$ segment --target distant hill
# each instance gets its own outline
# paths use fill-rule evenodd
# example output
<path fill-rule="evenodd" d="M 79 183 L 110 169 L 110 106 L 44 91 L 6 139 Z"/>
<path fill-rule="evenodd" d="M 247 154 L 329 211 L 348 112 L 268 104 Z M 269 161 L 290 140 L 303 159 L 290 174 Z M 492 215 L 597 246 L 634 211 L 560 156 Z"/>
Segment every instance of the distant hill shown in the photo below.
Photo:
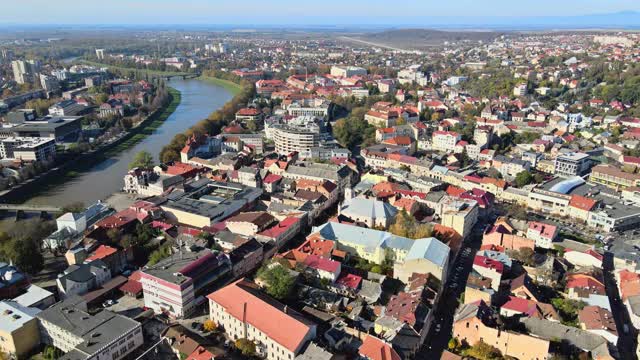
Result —
<path fill-rule="evenodd" d="M 393 47 L 412 49 L 442 45 L 446 42 L 475 42 L 482 41 L 484 42 L 491 41 L 501 34 L 491 31 L 445 31 L 429 29 L 398 29 L 374 33 L 363 34 L 354 38 L 373 43 Z"/>

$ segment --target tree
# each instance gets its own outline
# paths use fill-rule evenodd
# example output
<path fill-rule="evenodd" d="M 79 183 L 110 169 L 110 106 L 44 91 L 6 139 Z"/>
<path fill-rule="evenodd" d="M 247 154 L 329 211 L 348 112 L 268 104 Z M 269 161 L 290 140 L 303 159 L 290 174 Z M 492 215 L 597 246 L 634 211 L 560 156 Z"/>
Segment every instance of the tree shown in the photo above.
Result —
<path fill-rule="evenodd" d="M 569 326 L 577 327 L 578 312 L 586 306 L 586 302 L 571 299 L 559 298 L 555 298 L 551 300 L 552 305 L 557 309 L 562 319 L 562 324 Z"/>
<path fill-rule="evenodd" d="M 245 338 L 241 338 L 237 340 L 236 340 L 235 344 L 238 349 L 243 353 L 241 354 L 248 357 L 250 356 L 254 356 L 256 352 L 256 347 L 254 343 L 252 341 Z"/>
<path fill-rule="evenodd" d="M 467 355 L 480 360 L 492 360 L 503 359 L 502 355 L 498 349 L 480 340 L 470 348 L 466 352 L 466 356 Z"/>
<path fill-rule="evenodd" d="M 534 258 L 535 252 L 535 251 L 529 248 L 524 247 L 517 250 L 514 250 L 510 251 L 510 256 L 516 260 L 527 266 L 533 266 L 535 262 Z"/>
<path fill-rule="evenodd" d="M 4 252 L 5 256 L 13 262 L 16 267 L 32 275 L 39 273 L 44 267 L 44 258 L 39 247 L 34 240 L 14 238 L 10 241 L 6 242 Z"/>
<path fill-rule="evenodd" d="M 132 161 L 129 165 L 129 169 L 138 168 L 149 169 L 153 167 L 154 166 L 154 162 L 153 157 L 149 152 L 143 150 L 137 153 Z"/>
<path fill-rule="evenodd" d="M 448 343 L 448 349 L 451 350 L 455 350 L 459 345 L 458 340 L 455 338 L 451 338 Z"/>
<path fill-rule="evenodd" d="M 413 239 L 417 239 L 431 237 L 433 232 L 433 228 L 427 224 L 422 224 L 418 223 L 416 219 L 408 214 L 405 210 L 403 210 L 397 214 L 394 223 L 390 227 L 388 231 L 396 235 Z"/>
<path fill-rule="evenodd" d="M 47 360 L 54 360 L 59 358 L 63 355 L 62 351 L 61 351 L 55 347 L 49 345 L 47 346 L 46 346 L 43 352 L 43 357 Z"/>
<path fill-rule="evenodd" d="M 266 291 L 268 294 L 279 300 L 283 300 L 289 296 L 295 284 L 295 277 L 289 273 L 287 269 L 281 265 L 272 263 L 273 264 L 265 265 L 258 270 L 257 277 L 262 280 L 267 284 Z"/>
<path fill-rule="evenodd" d="M 212 332 L 216 331 L 218 327 L 214 320 L 208 319 L 209 320 L 205 320 L 203 324 L 204 330 L 208 332 Z"/>
<path fill-rule="evenodd" d="M 515 179 L 515 183 L 518 188 L 521 188 L 533 182 L 534 178 L 532 174 L 528 171 L 524 170 L 517 174 Z"/>

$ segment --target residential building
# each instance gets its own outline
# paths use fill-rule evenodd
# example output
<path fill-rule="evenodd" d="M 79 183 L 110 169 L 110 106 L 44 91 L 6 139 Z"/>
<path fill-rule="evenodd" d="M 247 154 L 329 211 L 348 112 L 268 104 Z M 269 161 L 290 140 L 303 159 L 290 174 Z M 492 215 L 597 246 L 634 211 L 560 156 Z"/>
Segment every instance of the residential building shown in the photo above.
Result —
<path fill-rule="evenodd" d="M 365 359 L 372 360 L 400 360 L 401 358 L 399 354 L 395 351 L 391 345 L 384 341 L 371 335 L 367 335 L 362 342 L 362 344 L 358 350 L 359 355 Z"/>
<path fill-rule="evenodd" d="M 48 111 L 50 116 L 62 117 L 71 116 L 75 116 L 85 111 L 87 107 L 81 104 L 74 100 L 65 100 L 56 103 L 49 107 Z"/>
<path fill-rule="evenodd" d="M 332 66 L 330 72 L 331 75 L 337 77 L 350 77 L 358 75 L 367 75 L 367 70 L 363 68 L 354 66 Z"/>
<path fill-rule="evenodd" d="M 533 222 L 529 222 L 529 226 L 527 230 L 527 238 L 535 240 L 535 246 L 541 248 L 550 249 L 553 247 L 552 244 L 558 233 L 557 227 L 553 225 L 549 225 L 544 223 L 532 221 Z"/>
<path fill-rule="evenodd" d="M 583 153 L 569 153 L 567 154 L 559 155 L 556 159 L 554 163 L 554 174 L 567 177 L 578 176 L 582 176 L 587 173 L 591 165 L 590 155 Z"/>
<path fill-rule="evenodd" d="M 243 338 L 254 341 L 257 345 L 257 353 L 269 360 L 291 360 L 302 351 L 304 346 L 316 336 L 316 326 L 302 317 L 302 315 L 271 298 L 259 290 L 258 286 L 245 279 L 241 279 L 218 290 L 208 295 L 210 314 L 210 319 L 223 328 L 229 337 L 234 340 Z"/>
<path fill-rule="evenodd" d="M 578 312 L 578 319 L 581 329 L 582 329 L 603 337 L 608 340 L 612 344 L 617 345 L 618 341 L 618 331 L 611 311 L 602 308 L 598 306 L 586 306 Z"/>
<path fill-rule="evenodd" d="M 77 296 L 73 296 L 35 315 L 39 321 L 40 337 L 44 344 L 54 346 L 67 354 L 63 358 L 74 359 L 111 359 L 115 360 L 123 358 L 141 346 L 144 342 L 141 324 L 127 317 L 105 310 L 93 315 L 88 312 L 86 302 Z"/>
<path fill-rule="evenodd" d="M 19 359 L 28 358 L 40 343 L 40 337 L 37 320 L 34 316 L 41 311 L 36 308 L 32 308 L 24 306 L 14 301 L 4 300 L 0 302 L 0 352 Z"/>
<path fill-rule="evenodd" d="M 155 265 L 147 267 L 142 270 L 140 283 L 142 283 L 145 307 L 152 309 L 156 313 L 164 313 L 175 318 L 180 318 L 190 315 L 196 306 L 196 299 L 204 289 L 231 271 L 231 263 L 226 255 L 208 250 L 195 253 L 182 251 L 162 260 Z"/>
<path fill-rule="evenodd" d="M 453 229 L 465 239 L 470 233 L 477 221 L 479 216 L 479 211 L 478 202 L 474 200 L 457 198 L 450 196 L 446 196 L 441 199 L 435 212 L 441 217 L 441 225 L 452 228 Z"/>
<path fill-rule="evenodd" d="M 456 144 L 461 140 L 461 136 L 457 133 L 452 131 L 435 131 L 432 135 L 432 149 L 437 151 L 448 152 L 454 152 Z"/>
<path fill-rule="evenodd" d="M 82 295 L 96 288 L 101 286 L 111 279 L 111 272 L 108 266 L 101 260 L 94 260 L 87 263 L 75 264 L 68 267 L 63 273 L 59 275 L 56 281 L 59 294 L 64 298 L 74 295 Z"/>
<path fill-rule="evenodd" d="M 35 161 L 50 161 L 55 157 L 56 153 L 55 139 L 44 138 L 22 137 L 8 137 L 0 140 L 0 158 L 10 160 Z"/>
<path fill-rule="evenodd" d="M 480 301 L 478 302 L 462 305 L 456 312 L 454 316 L 453 329 L 453 336 L 463 343 L 472 346 L 481 341 L 498 349 L 504 355 L 523 360 L 545 360 L 549 358 L 549 351 L 550 341 L 531 336 L 510 331 L 502 331 L 497 328 L 495 320 L 496 316 L 486 303 Z"/>

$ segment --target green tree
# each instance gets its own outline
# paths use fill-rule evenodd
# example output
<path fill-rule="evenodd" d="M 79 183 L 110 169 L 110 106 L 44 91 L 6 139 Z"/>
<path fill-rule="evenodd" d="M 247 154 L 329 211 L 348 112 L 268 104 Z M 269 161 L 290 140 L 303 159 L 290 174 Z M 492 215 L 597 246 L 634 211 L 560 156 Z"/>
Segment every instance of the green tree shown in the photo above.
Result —
<path fill-rule="evenodd" d="M 161 155 L 161 162 L 165 164 L 168 163 L 178 161 L 180 160 L 180 154 L 176 151 L 172 149 L 166 149 L 168 150 L 162 152 Z"/>
<path fill-rule="evenodd" d="M 498 349 L 480 340 L 465 352 L 467 356 L 470 356 L 479 360 L 494 360 L 503 359 L 502 355 Z"/>
<path fill-rule="evenodd" d="M 455 338 L 451 338 L 448 343 L 448 349 L 451 350 L 455 350 L 459 345 L 458 340 Z"/>
<path fill-rule="evenodd" d="M 295 284 L 295 277 L 289 273 L 289 272 L 286 268 L 279 264 L 270 264 L 262 267 L 258 270 L 257 277 L 267 284 L 266 291 L 267 293 L 277 299 L 282 300 L 288 297 L 291 293 Z"/>
<path fill-rule="evenodd" d="M 408 214 L 405 210 L 403 210 L 397 214 L 393 224 L 389 228 L 389 232 L 396 235 L 413 239 L 417 239 L 431 237 L 434 229 L 428 224 L 424 224 L 418 223 L 416 219 Z"/>
<path fill-rule="evenodd" d="M 14 238 L 6 242 L 5 240 L 3 252 L 5 259 L 12 261 L 17 268 L 28 273 L 29 274 L 34 275 L 40 272 L 44 267 L 44 259 L 40 247 L 37 245 L 35 240 Z"/>
<path fill-rule="evenodd" d="M 551 304 L 557 309 L 562 319 L 562 324 L 569 326 L 577 327 L 578 325 L 577 320 L 578 316 L 578 312 L 583 309 L 586 305 L 586 303 L 582 301 L 570 299 L 560 298 L 555 298 L 551 300 Z"/>
<path fill-rule="evenodd" d="M 515 181 L 516 187 L 521 188 L 533 182 L 534 181 L 534 177 L 533 176 L 529 171 L 525 170 L 516 175 Z"/>
<path fill-rule="evenodd" d="M 129 165 L 129 169 L 132 169 L 138 167 L 138 168 L 149 169 L 153 167 L 154 166 L 154 162 L 153 157 L 149 152 L 143 150 L 137 153 L 132 161 Z"/>

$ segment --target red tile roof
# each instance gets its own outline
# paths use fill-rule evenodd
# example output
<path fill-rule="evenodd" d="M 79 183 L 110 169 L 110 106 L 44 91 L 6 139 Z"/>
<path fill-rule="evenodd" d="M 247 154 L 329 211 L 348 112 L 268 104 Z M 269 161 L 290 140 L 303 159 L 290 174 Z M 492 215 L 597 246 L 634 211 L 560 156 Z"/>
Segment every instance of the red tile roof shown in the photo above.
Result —
<path fill-rule="evenodd" d="M 86 261 L 91 261 L 99 259 L 103 259 L 113 254 L 117 253 L 118 250 L 112 247 L 105 245 L 100 245 L 94 252 L 93 254 L 86 259 Z"/>
<path fill-rule="evenodd" d="M 309 255 L 304 261 L 305 265 L 314 269 L 321 270 L 334 273 L 339 270 L 340 264 L 339 262 L 332 260 L 316 255 Z"/>
<path fill-rule="evenodd" d="M 371 335 L 367 335 L 359 349 L 359 354 L 371 360 L 401 360 L 399 354 L 393 349 L 391 345 Z"/>
<path fill-rule="evenodd" d="M 529 223 L 529 229 L 533 230 L 541 236 L 552 239 L 555 235 L 557 230 L 556 226 L 543 223 L 539 222 L 532 221 L 530 222 Z"/>
<path fill-rule="evenodd" d="M 475 265 L 486 268 L 492 269 L 499 273 L 503 273 L 504 269 L 504 264 L 499 261 L 488 258 L 480 255 L 476 255 L 474 259 L 474 265 Z"/>
<path fill-rule="evenodd" d="M 258 329 L 274 341 L 293 352 L 297 351 L 306 340 L 312 326 L 304 322 L 292 311 L 285 312 L 286 307 L 272 299 L 266 298 L 254 284 L 246 280 L 242 279 L 208 295 L 208 298 L 223 307 L 228 314 L 241 321 L 244 319 L 247 323 Z"/>
<path fill-rule="evenodd" d="M 362 281 L 362 277 L 361 277 L 357 275 L 346 273 L 343 272 L 338 279 L 337 278 L 336 284 L 342 285 L 349 288 L 354 289 L 358 289 Z"/>
<path fill-rule="evenodd" d="M 272 238 L 276 238 L 288 230 L 288 229 L 299 221 L 299 219 L 294 217 L 288 217 L 274 226 L 263 231 L 259 235 Z"/>
<path fill-rule="evenodd" d="M 597 204 L 596 200 L 591 199 L 578 195 L 572 195 L 569 204 L 569 206 L 577 208 L 586 211 L 590 211 Z"/>

